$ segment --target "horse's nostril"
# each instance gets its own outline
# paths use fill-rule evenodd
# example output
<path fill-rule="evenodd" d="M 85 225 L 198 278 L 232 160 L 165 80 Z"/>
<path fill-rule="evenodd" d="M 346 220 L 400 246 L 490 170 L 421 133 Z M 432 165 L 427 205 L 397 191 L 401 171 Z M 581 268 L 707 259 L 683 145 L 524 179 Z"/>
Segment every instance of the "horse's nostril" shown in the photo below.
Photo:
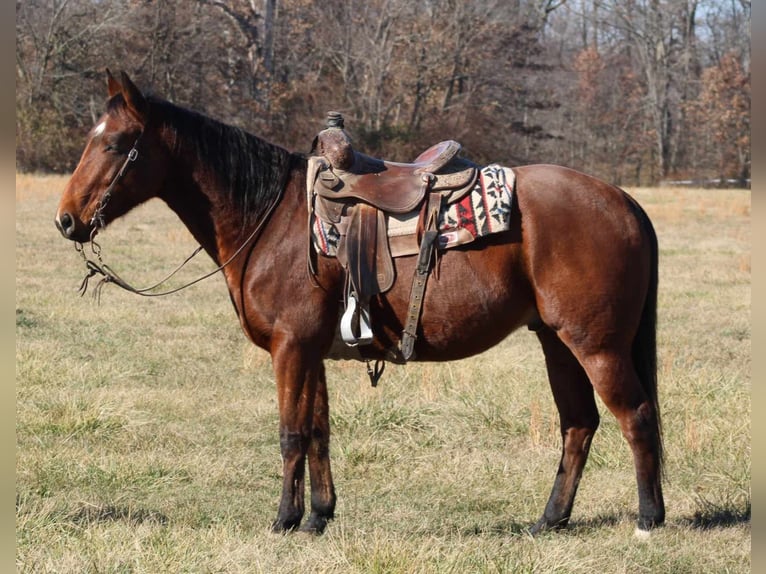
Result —
<path fill-rule="evenodd" d="M 65 212 L 57 219 L 57 223 L 60 230 L 63 235 L 68 238 L 73 234 L 75 229 L 75 225 L 74 220 L 70 214 Z"/>

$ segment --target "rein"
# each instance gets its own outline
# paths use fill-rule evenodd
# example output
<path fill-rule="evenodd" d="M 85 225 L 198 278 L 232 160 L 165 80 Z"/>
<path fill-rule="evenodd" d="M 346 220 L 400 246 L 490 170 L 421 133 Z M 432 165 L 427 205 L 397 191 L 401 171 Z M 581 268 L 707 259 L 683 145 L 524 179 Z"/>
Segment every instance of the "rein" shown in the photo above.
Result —
<path fill-rule="evenodd" d="M 284 185 L 280 185 L 280 192 L 269 206 L 260 222 L 237 250 L 223 263 L 213 270 L 181 286 L 162 292 L 152 292 L 171 278 L 204 248 L 201 245 L 177 267 L 163 279 L 151 286 L 142 288 L 135 288 L 123 279 L 102 260 L 101 253 L 101 246 L 95 241 L 95 237 L 100 229 L 105 227 L 103 212 L 118 182 L 124 175 L 129 165 L 137 160 L 138 154 L 137 146 L 143 135 L 141 131 L 120 169 L 105 191 L 90 222 L 93 227 L 89 241 L 91 249 L 97 260 L 89 259 L 81 242 L 75 242 L 75 249 L 85 261 L 87 272 L 78 290 L 80 296 L 84 296 L 87 291 L 90 279 L 98 274 L 102 276 L 95 288 L 93 295 L 100 304 L 100 291 L 106 283 L 113 283 L 129 292 L 146 297 L 155 297 L 173 294 L 211 277 L 231 264 L 234 260 L 261 231 L 281 199 Z"/>

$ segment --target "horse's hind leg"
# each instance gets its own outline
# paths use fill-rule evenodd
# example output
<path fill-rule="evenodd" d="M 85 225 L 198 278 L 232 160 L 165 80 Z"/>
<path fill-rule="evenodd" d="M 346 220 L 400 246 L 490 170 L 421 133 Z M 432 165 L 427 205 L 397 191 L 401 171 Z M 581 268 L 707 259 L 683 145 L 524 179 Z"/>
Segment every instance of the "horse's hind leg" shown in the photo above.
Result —
<path fill-rule="evenodd" d="M 530 531 L 534 533 L 549 529 L 563 528 L 568 523 L 577 489 L 588 455 L 592 437 L 599 425 L 599 416 L 594 397 L 593 388 L 585 372 L 570 350 L 565 346 L 554 332 L 547 327 L 542 327 L 537 333 L 545 354 L 546 366 L 552 391 L 559 413 L 563 445 L 561 458 L 554 484 L 543 515 Z"/>
<path fill-rule="evenodd" d="M 308 455 L 311 489 L 311 511 L 308 520 L 301 526 L 300 530 L 305 532 L 320 533 L 324 530 L 329 520 L 333 519 L 336 500 L 336 496 L 331 471 L 329 450 L 330 434 L 328 398 L 325 371 L 323 364 L 320 369 L 315 398 L 311 442 L 309 446 Z"/>
<path fill-rule="evenodd" d="M 629 352 L 603 351 L 583 357 L 583 365 L 597 392 L 605 404 L 618 420 L 623 434 L 632 450 L 636 472 L 639 501 L 639 511 L 638 526 L 639 530 L 645 531 L 664 522 L 665 516 L 664 503 L 661 486 L 661 439 L 658 415 L 652 402 L 643 388 L 636 372 Z"/>

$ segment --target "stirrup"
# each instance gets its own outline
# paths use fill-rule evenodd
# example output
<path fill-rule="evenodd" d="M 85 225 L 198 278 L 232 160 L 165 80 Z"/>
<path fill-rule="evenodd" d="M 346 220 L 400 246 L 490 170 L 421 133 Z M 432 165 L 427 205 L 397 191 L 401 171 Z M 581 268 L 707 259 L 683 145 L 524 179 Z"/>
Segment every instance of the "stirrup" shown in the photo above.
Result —
<path fill-rule="evenodd" d="M 348 293 L 346 309 L 341 319 L 340 326 L 340 332 L 342 340 L 349 346 L 365 345 L 373 342 L 373 335 L 370 320 L 369 308 L 367 304 L 359 304 L 353 291 Z M 358 323 L 358 334 L 354 332 L 354 322 Z"/>

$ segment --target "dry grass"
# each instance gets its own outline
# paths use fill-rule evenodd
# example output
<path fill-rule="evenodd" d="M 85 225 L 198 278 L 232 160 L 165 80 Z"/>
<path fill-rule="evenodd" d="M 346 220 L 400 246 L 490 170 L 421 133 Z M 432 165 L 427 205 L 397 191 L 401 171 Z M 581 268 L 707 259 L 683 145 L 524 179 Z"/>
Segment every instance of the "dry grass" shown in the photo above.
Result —
<path fill-rule="evenodd" d="M 558 461 L 559 443 L 557 420 L 536 339 L 528 332 L 518 332 L 482 357 L 448 364 L 389 367 L 378 389 L 371 389 L 361 364 L 329 364 L 334 470 L 339 497 L 337 518 L 321 538 L 268 533 L 278 500 L 280 467 L 274 385 L 268 355 L 249 346 L 241 334 L 220 277 L 168 298 L 142 300 L 113 288 L 104 290 L 101 306 L 75 293 L 84 271 L 72 247 L 60 239 L 51 222 L 64 178 L 19 176 L 16 190 L 17 562 L 19 572 L 748 572 L 750 568 L 750 192 L 740 191 L 633 189 L 656 224 L 661 246 L 660 332 L 660 385 L 666 436 L 668 524 L 643 543 L 632 537 L 637 504 L 631 457 L 612 416 L 605 412 L 582 483 L 571 526 L 565 533 L 529 538 L 524 531 L 542 512 Z M 114 226 L 103 237 L 104 252 L 119 271 L 139 283 L 150 283 L 191 251 L 195 244 L 164 205 L 150 203 Z M 187 277 L 213 266 L 201 260 Z"/>

